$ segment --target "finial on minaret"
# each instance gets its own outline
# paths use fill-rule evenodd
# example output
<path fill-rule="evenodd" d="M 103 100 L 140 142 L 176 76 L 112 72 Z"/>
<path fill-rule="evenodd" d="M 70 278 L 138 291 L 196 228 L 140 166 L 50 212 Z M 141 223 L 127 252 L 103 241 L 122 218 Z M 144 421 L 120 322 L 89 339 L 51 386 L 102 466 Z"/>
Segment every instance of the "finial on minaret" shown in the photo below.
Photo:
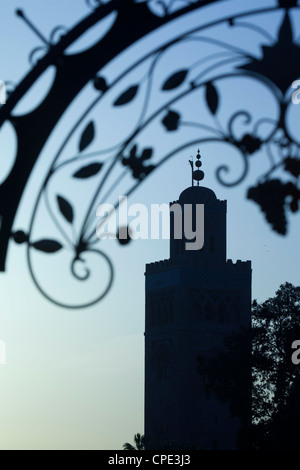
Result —
<path fill-rule="evenodd" d="M 196 168 L 197 166 L 197 170 L 194 170 L 194 164 L 193 160 L 189 160 L 190 166 L 191 164 L 192 174 L 192 186 L 194 186 L 194 180 L 197 181 L 197 186 L 199 186 L 199 181 L 203 180 L 204 176 L 204 172 L 199 168 L 202 166 L 202 162 L 200 161 L 201 155 L 200 156 L 200 151 L 199 148 L 196 156 L 197 160 L 195 163 Z"/>

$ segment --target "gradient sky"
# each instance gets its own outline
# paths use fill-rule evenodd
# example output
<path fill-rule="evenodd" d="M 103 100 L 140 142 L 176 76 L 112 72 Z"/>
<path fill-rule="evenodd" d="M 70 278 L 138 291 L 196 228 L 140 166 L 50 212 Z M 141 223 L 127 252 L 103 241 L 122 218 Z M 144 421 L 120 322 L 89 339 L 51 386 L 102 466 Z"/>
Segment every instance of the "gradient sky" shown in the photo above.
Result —
<path fill-rule="evenodd" d="M 12 245 L 8 253 L 7 272 L 0 274 L 1 309 L 0 316 L 0 340 L 5 341 L 7 349 L 7 365 L 0 367 L 0 449 L 121 449 L 124 441 L 131 441 L 135 433 L 143 432 L 144 292 L 144 275 L 145 263 L 168 258 L 168 240 L 137 240 L 122 248 L 114 240 L 108 240 L 106 248 L 115 267 L 115 277 L 112 289 L 102 302 L 88 309 L 66 310 L 52 304 L 42 297 L 33 284 L 29 274 L 24 247 Z M 231 161 L 234 175 L 239 175 L 239 157 L 220 145 L 201 146 L 205 184 L 216 192 L 218 198 L 228 200 L 227 229 L 228 259 L 252 260 L 253 276 L 253 297 L 261 301 L 273 295 L 280 284 L 286 281 L 299 285 L 299 216 L 290 217 L 289 234 L 284 237 L 272 232 L 255 204 L 245 199 L 247 187 L 254 183 L 266 161 L 260 153 L 251 158 L 252 169 L 244 183 L 236 187 L 228 189 L 217 182 L 215 172 L 218 165 Z M 37 0 L 0 0 L 1 25 L 0 36 L 0 79 L 18 82 L 30 68 L 28 58 L 30 51 L 40 43 L 33 33 L 14 13 L 16 7 L 22 7 L 30 18 L 47 37 L 55 25 L 62 24 L 70 27 L 90 11 L 83 0 L 53 0 L 49 2 Z M 190 184 L 190 169 L 188 163 L 191 154 L 196 154 L 197 147 L 182 152 L 153 173 L 131 196 L 130 203 L 161 203 L 176 200 L 181 192 Z M 30 211 L 47 158 L 45 154 L 33 176 L 23 198 L 14 228 L 26 227 Z M 114 134 L 122 135 L 125 117 L 116 122 L 109 113 L 103 117 L 101 131 L 107 142 L 113 139 Z M 271 99 L 262 94 L 262 89 L 252 87 L 250 99 L 253 109 L 261 109 L 262 105 L 272 113 Z M 245 88 L 225 84 L 226 98 L 231 105 L 245 99 Z M 5 135 L 0 134 L 0 163 L 7 166 L 6 155 L 12 151 L 9 129 Z M 45 86 L 40 86 L 20 105 L 19 112 L 33 108 Z M 227 1 L 226 9 L 236 9 L 240 5 L 274 5 L 274 1 L 242 1 Z M 187 60 L 182 49 L 181 54 L 168 57 L 167 67 L 176 70 Z M 137 48 L 105 71 L 112 76 L 133 55 L 137 53 Z M 60 296 L 78 295 L 66 279 L 57 290 Z M 54 286 L 57 273 L 54 267 L 44 271 L 45 280 Z M 78 50 L 85 47 L 97 37 L 96 30 L 78 46 Z M 188 102 L 191 114 L 201 112 L 200 104 Z M 281 18 L 274 17 L 269 29 L 276 33 Z M 146 138 L 155 145 L 158 138 L 154 128 Z M 83 105 L 86 98 L 82 95 L 74 105 L 77 112 Z M 57 135 L 63 135 L 69 123 L 68 115 Z M 47 149 L 49 155 L 57 146 L 53 138 Z M 300 107 L 295 106 L 294 119 L 299 121 Z M 247 43 L 251 37 L 244 34 L 242 42 Z M 168 29 L 160 34 L 173 34 L 175 30 Z M 92 288 L 96 289 L 100 278 L 93 281 Z M 122 196 L 125 184 L 116 190 Z M 161 37 L 152 36 L 151 45 Z M 135 108 L 130 111 L 134 119 Z M 86 90 L 88 99 L 92 92 Z M 190 16 L 186 22 L 195 20 Z M 191 47 L 191 56 L 195 53 Z"/>

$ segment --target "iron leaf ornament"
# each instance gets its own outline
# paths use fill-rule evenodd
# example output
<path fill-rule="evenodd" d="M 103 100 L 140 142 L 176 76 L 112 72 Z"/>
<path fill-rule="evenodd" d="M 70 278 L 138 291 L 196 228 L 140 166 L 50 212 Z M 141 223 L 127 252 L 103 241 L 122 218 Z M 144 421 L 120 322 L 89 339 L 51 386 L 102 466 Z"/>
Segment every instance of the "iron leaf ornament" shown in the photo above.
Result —
<path fill-rule="evenodd" d="M 296 109 L 290 98 L 290 88 L 293 81 L 299 78 L 300 46 L 293 30 L 293 16 L 300 8 L 296 0 L 279 0 L 275 2 L 235 2 L 236 13 L 226 6 L 234 4 L 229 0 L 145 1 L 123 0 L 86 0 L 92 11 L 70 30 L 56 26 L 48 38 L 33 24 L 24 11 L 18 10 L 17 15 L 32 31 L 41 43 L 30 54 L 32 68 L 25 78 L 9 92 L 7 103 L 0 108 L 0 127 L 7 122 L 14 131 L 17 144 L 16 159 L 9 174 L 0 187 L 0 213 L 2 220 L 0 235 L 0 270 L 4 271 L 9 240 L 25 247 L 29 270 L 35 285 L 41 294 L 60 307 L 81 308 L 93 305 L 107 295 L 113 283 L 114 267 L 102 241 L 96 235 L 96 207 L 114 198 L 117 210 L 119 189 L 126 183 L 128 197 L 161 165 L 179 153 L 186 154 L 193 147 L 205 147 L 205 152 L 213 155 L 213 144 L 222 144 L 240 158 L 239 175 L 226 161 L 216 168 L 216 178 L 223 186 L 232 187 L 246 182 L 253 160 L 258 156 L 264 160 L 266 168 L 251 187 L 247 187 L 247 199 L 259 207 L 272 230 L 281 235 L 287 234 L 291 216 L 299 212 L 300 144 L 295 131 L 289 124 L 288 115 Z M 74 119 L 53 154 L 47 156 L 49 165 L 42 180 L 26 227 L 17 227 L 15 216 L 30 175 L 50 138 L 55 136 L 56 127 L 78 95 L 87 89 L 93 97 Z M 40 281 L 38 256 L 57 262 L 57 273 L 63 272 L 63 265 L 74 283 L 74 291 L 83 291 L 83 300 L 61 299 Z M 13 110 L 49 67 L 55 67 L 55 77 L 43 102 L 27 115 L 15 115 Z M 100 28 L 108 18 L 111 24 L 97 42 L 78 54 L 69 54 L 69 48 L 96 24 Z M 270 114 L 269 107 L 261 106 L 258 114 L 246 100 L 249 81 L 268 96 L 277 111 Z M 238 81 L 245 87 L 244 102 L 226 106 L 225 84 L 229 84 L 234 91 Z M 142 44 L 139 52 L 123 61 L 119 71 L 110 72 L 110 65 L 136 44 Z M 98 267 L 97 280 L 98 292 L 85 298 L 85 290 Z M 108 122 L 118 121 L 120 114 L 123 120 L 118 132 L 113 132 L 108 143 Z M 130 235 L 128 227 L 118 227 L 118 233 L 126 231 L 127 236 L 119 240 L 119 245 L 129 245 Z M 246 32 L 252 35 L 248 45 L 235 39 Z M 149 46 L 142 42 L 151 33 L 157 39 Z M 213 19 L 206 20 L 201 8 L 211 9 Z M 44 219 L 52 231 L 50 235 L 43 232 Z M 275 37 L 269 25 L 275 21 L 277 25 Z M 176 19 L 176 28 L 169 27 Z"/>
<path fill-rule="evenodd" d="M 246 64 L 241 66 L 240 68 L 258 74 L 274 83 L 282 93 L 284 95 L 291 85 L 294 80 L 299 77 L 300 50 L 300 46 L 294 42 L 292 27 L 288 11 L 286 11 L 283 22 L 280 27 L 277 40 L 273 45 L 270 46 L 262 45 L 262 57 L 257 59 L 255 58 Z"/>

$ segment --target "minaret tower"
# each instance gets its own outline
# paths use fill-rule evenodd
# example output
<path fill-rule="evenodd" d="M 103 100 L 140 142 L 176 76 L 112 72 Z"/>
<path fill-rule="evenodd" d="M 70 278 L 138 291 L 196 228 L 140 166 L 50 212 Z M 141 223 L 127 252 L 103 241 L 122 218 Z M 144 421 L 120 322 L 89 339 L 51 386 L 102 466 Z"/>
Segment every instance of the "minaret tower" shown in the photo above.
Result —
<path fill-rule="evenodd" d="M 194 163 L 190 161 L 192 172 L 192 186 L 180 193 L 179 200 L 169 205 L 178 204 L 182 209 L 184 220 L 188 206 L 192 208 L 192 217 L 193 229 L 197 228 L 197 206 L 203 206 L 205 216 L 201 219 L 204 242 L 198 250 L 187 249 L 187 240 L 183 229 L 181 239 L 176 234 L 175 213 L 170 210 L 170 258 L 146 265 L 145 375 L 145 435 L 153 440 L 170 441 L 195 445 L 200 449 L 234 449 L 236 445 L 236 436 L 240 423 L 236 418 L 231 417 L 226 405 L 222 404 L 213 396 L 207 398 L 203 382 L 197 371 L 197 356 L 202 355 L 211 356 L 222 348 L 225 336 L 242 326 L 249 326 L 251 313 L 251 261 L 238 261 L 234 263 L 226 258 L 226 223 L 227 201 L 219 201 L 212 190 L 199 185 L 204 177 L 199 150 Z"/>

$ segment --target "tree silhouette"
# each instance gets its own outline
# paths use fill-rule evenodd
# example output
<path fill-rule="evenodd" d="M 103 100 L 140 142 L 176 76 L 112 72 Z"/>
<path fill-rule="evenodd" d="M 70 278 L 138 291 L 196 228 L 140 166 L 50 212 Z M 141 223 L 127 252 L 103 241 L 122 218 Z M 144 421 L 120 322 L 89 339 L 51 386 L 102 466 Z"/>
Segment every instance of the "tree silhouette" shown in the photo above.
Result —
<path fill-rule="evenodd" d="M 300 367 L 293 363 L 292 358 L 293 351 L 292 343 L 300 338 L 300 287 L 296 287 L 289 283 L 281 285 L 275 296 L 261 303 L 254 301 L 252 307 L 252 328 L 233 333 L 225 339 L 224 349 L 215 357 L 208 358 L 198 357 L 199 373 L 204 377 L 208 394 L 213 391 L 220 401 L 228 403 L 232 415 L 240 417 L 242 426 L 239 438 L 239 447 L 243 448 L 268 449 L 292 448 L 299 441 L 300 435 L 297 418 L 300 414 L 299 400 L 295 397 L 299 396 Z M 252 422 L 250 422 L 249 389 L 252 393 Z M 252 390 L 249 386 L 249 370 L 252 374 Z M 247 354 L 251 347 L 252 354 Z"/>
<path fill-rule="evenodd" d="M 144 435 L 138 433 L 134 435 L 134 445 L 127 442 L 123 444 L 123 449 L 128 451 L 137 450 L 184 450 L 188 451 L 189 450 L 197 450 L 196 445 L 191 445 L 184 443 L 178 443 L 173 440 L 166 440 L 162 441 L 158 440 L 150 440 Z"/>
<path fill-rule="evenodd" d="M 123 449 L 126 450 L 146 450 L 146 441 L 145 436 L 140 434 L 141 433 L 138 433 L 134 435 L 134 444 L 136 445 L 133 445 L 127 442 L 123 444 Z"/>

